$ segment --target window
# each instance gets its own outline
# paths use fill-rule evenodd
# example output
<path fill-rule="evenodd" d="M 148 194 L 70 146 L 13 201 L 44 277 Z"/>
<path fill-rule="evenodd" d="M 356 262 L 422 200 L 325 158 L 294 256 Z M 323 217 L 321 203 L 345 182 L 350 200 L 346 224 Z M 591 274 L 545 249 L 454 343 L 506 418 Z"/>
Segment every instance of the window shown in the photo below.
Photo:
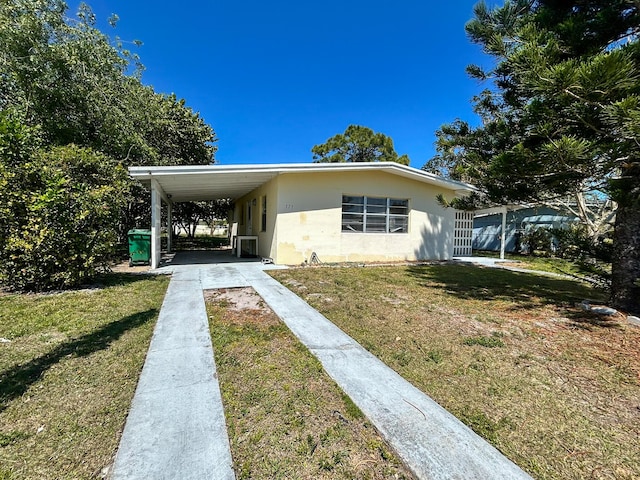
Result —
<path fill-rule="evenodd" d="M 262 232 L 266 232 L 267 226 L 267 200 L 266 196 L 263 196 L 261 200 L 261 230 Z"/>
<path fill-rule="evenodd" d="M 388 233 L 408 233 L 408 199 L 385 198 L 342 195 L 342 232 Z"/>

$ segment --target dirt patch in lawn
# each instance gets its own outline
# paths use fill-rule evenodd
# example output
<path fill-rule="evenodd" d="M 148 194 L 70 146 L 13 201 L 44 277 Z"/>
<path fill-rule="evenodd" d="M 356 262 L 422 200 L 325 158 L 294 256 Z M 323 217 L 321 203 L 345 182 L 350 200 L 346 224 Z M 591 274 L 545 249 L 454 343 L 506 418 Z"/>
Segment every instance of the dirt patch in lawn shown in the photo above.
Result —
<path fill-rule="evenodd" d="M 260 296 L 251 288 L 233 288 L 229 289 L 210 290 L 205 293 L 205 301 L 211 301 L 224 306 L 231 311 L 238 312 L 249 310 L 253 317 L 259 319 L 263 317 L 268 317 L 272 312 Z"/>
<path fill-rule="evenodd" d="M 364 479 L 413 479 L 412 475 L 402 464 L 361 412 L 328 376 L 318 362 L 251 288 L 210 290 L 205 292 L 216 361 L 236 474 L 237 478 Z"/>
<path fill-rule="evenodd" d="M 117 273 L 135 273 L 139 274 L 144 273 L 148 273 L 150 270 L 150 265 L 146 264 L 134 265 L 130 266 L 127 260 L 114 264 L 110 267 L 112 272 Z"/>
<path fill-rule="evenodd" d="M 414 267 L 364 268 L 311 268 L 280 271 L 270 273 L 309 302 L 354 339 L 475 430 L 533 476 L 542 479 L 640 479 L 640 328 L 628 324 L 623 316 L 605 317 L 586 312 L 579 305 L 586 298 L 595 304 L 606 300 L 602 293 L 574 281 L 503 270 L 460 265 Z"/>

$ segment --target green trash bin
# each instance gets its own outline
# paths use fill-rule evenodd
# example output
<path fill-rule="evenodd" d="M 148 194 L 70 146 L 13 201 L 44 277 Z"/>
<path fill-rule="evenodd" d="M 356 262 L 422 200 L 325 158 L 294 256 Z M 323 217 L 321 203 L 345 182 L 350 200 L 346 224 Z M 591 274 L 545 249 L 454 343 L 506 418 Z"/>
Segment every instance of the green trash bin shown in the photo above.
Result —
<path fill-rule="evenodd" d="M 142 229 L 133 229 L 128 232 L 129 256 L 129 266 L 144 264 L 150 264 L 151 254 L 151 231 Z"/>

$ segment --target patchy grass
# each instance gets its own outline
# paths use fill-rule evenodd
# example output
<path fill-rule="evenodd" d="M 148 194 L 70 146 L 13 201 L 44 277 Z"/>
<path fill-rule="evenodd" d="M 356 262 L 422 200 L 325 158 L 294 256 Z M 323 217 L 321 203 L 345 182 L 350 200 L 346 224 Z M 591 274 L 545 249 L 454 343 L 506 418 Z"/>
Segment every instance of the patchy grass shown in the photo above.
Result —
<path fill-rule="evenodd" d="M 0 479 L 71 479 L 96 478 L 104 467 L 112 461 L 141 369 L 152 331 L 168 282 L 166 277 L 111 275 L 104 278 L 101 285 L 90 289 L 43 295 L 0 295 L 0 388 Z"/>
<path fill-rule="evenodd" d="M 274 277 L 290 287 L 360 343 L 480 434 L 533 476 L 540 479 L 640 479 L 640 329 L 627 324 L 622 317 L 597 317 L 574 306 L 585 298 L 603 302 L 603 294 L 578 282 L 502 270 L 460 265 L 353 268 L 307 268 L 271 272 Z"/>
<path fill-rule="evenodd" d="M 414 478 L 396 457 L 356 406 L 326 374 L 319 363 L 250 288 L 207 292 L 207 308 L 236 475 L 238 479 L 257 478 L 344 479 L 393 479 Z"/>
<path fill-rule="evenodd" d="M 500 347 L 505 347 L 504 342 L 498 337 L 502 336 L 497 332 L 493 331 L 491 336 L 477 336 L 467 337 L 463 339 L 463 344 L 471 346 L 474 345 L 478 345 L 489 348 Z"/>

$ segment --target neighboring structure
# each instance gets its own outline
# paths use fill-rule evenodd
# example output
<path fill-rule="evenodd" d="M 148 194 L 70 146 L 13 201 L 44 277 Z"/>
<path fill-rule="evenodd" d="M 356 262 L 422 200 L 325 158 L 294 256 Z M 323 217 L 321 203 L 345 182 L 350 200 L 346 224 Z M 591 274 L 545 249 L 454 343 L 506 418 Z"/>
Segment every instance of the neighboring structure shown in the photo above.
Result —
<path fill-rule="evenodd" d="M 519 253 L 522 247 L 521 238 L 523 234 L 538 227 L 551 228 L 566 228 L 570 225 L 580 221 L 577 217 L 565 214 L 561 210 L 543 206 L 535 207 L 513 206 L 506 208 L 505 227 L 505 252 Z M 502 213 L 485 212 L 477 211 L 473 223 L 473 250 L 500 251 L 501 247 Z"/>
<path fill-rule="evenodd" d="M 456 255 L 471 255 L 472 214 L 442 207 L 435 198 L 439 193 L 449 199 L 469 194 L 474 188 L 470 185 L 445 179 L 423 171 L 395 163 L 370 163 L 286 164 L 282 165 L 135 167 L 129 169 L 132 177 L 150 186 L 152 198 L 152 267 L 159 264 L 160 198 L 169 205 L 168 215 L 171 219 L 171 206 L 174 202 L 231 198 L 236 202 L 231 218 L 231 229 L 238 254 L 250 254 L 270 258 L 277 264 L 298 264 L 318 259 L 323 262 L 351 262 L 449 259 Z"/>

